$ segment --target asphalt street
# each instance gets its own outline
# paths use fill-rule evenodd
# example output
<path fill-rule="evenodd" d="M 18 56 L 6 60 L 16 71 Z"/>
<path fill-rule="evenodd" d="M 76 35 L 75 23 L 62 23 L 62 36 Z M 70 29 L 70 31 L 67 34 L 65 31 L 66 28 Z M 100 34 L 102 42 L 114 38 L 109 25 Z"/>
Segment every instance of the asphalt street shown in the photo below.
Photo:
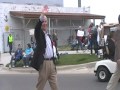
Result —
<path fill-rule="evenodd" d="M 107 82 L 99 82 L 96 77 L 95 77 L 93 72 L 88 72 L 93 70 L 91 70 L 87 71 L 86 69 L 86 73 L 84 70 L 84 74 L 80 69 L 79 72 L 77 72 L 73 70 L 72 73 L 69 71 L 65 71 L 65 72 L 64 74 L 62 70 L 62 72 L 58 72 L 58 80 L 59 90 L 105 90 L 106 86 L 107 86 Z M 1 73 L 0 76 L 0 90 L 36 90 L 36 86 L 35 88 L 37 81 L 37 77 L 38 77 L 37 73 Z M 50 90 L 50 87 L 48 83 L 47 83 L 44 90 Z M 120 90 L 120 84 L 119 84 L 117 89 L 115 90 Z"/>

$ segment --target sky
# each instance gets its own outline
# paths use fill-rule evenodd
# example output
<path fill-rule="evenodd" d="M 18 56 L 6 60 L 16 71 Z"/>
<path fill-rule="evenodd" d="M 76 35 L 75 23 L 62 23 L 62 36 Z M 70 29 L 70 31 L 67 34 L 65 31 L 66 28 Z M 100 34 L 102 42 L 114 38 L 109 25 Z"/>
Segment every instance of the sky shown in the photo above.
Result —
<path fill-rule="evenodd" d="M 55 5 L 62 6 L 63 4 L 63 0 L 0 0 L 0 2 L 8 2 L 20 4 L 32 3 L 35 4 L 40 4 L 47 5 L 45 4 L 51 5 Z"/>
<path fill-rule="evenodd" d="M 120 13 L 120 0 L 81 0 L 82 4 L 81 5 L 86 7 L 90 6 L 90 13 L 93 14 L 103 15 L 106 16 L 105 21 L 107 23 L 117 23 L 118 21 L 118 16 Z M 70 3 L 65 3 L 64 6 L 67 7 L 77 7 L 77 6 L 76 2 L 79 0 L 64 0 L 64 2 L 68 2 Z"/>
<path fill-rule="evenodd" d="M 78 7 L 78 0 L 63 0 L 63 6 L 66 7 Z"/>

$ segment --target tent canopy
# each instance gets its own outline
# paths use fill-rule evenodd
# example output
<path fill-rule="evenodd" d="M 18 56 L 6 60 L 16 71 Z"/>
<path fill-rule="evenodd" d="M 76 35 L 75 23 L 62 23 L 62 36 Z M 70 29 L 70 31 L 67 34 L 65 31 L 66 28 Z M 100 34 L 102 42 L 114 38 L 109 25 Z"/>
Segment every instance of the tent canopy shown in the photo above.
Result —
<path fill-rule="evenodd" d="M 101 15 L 92 14 L 86 13 L 52 13 L 48 12 L 47 14 L 46 12 L 46 16 L 49 18 L 53 18 L 56 19 L 54 18 L 60 19 L 58 18 L 63 19 L 79 19 L 77 20 L 82 19 L 105 19 L 105 16 Z M 39 17 L 41 13 L 42 12 L 31 12 L 17 11 L 10 11 L 10 15 L 18 18 L 25 18 L 25 19 L 29 18 L 27 19 L 31 18 L 35 19 L 39 18 Z"/>

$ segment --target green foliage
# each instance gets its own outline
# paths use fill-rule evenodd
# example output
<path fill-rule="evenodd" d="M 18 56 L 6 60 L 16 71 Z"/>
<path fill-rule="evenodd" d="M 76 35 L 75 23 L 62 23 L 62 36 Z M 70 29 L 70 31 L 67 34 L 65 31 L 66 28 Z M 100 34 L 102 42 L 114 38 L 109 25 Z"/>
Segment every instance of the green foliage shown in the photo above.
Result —
<path fill-rule="evenodd" d="M 91 62 L 99 60 L 96 55 L 82 54 L 67 54 L 65 55 L 61 55 L 59 60 L 57 61 L 57 65 L 70 65 L 79 64 Z"/>
<path fill-rule="evenodd" d="M 58 47 L 58 51 L 66 51 L 71 50 L 71 49 L 70 45 L 63 45 L 65 46 L 60 46 Z"/>
<path fill-rule="evenodd" d="M 18 61 L 16 63 L 16 67 L 23 67 L 24 63 L 23 64 L 23 60 Z M 9 67 L 10 63 L 5 66 L 8 67 Z"/>
<path fill-rule="evenodd" d="M 16 62 L 16 67 L 21 67 L 25 64 L 23 64 L 23 60 L 19 60 L 21 61 Z"/>

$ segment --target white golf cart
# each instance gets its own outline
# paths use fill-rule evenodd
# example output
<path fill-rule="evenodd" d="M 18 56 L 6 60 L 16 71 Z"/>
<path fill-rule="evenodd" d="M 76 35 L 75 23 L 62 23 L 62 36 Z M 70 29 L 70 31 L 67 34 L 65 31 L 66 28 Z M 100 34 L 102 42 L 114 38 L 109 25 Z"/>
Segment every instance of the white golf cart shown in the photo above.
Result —
<path fill-rule="evenodd" d="M 111 76 L 115 71 L 117 66 L 116 62 L 111 61 L 113 60 L 107 59 L 103 59 L 105 60 L 98 61 L 95 66 L 94 70 L 95 74 L 97 77 L 99 81 L 104 82 L 109 81 L 109 80 Z M 104 35 L 106 35 L 111 31 L 115 31 L 116 29 L 116 27 L 114 27 L 118 24 L 105 24 L 104 27 Z"/>
<path fill-rule="evenodd" d="M 109 81 L 110 78 L 113 73 L 115 72 L 116 68 L 116 62 L 111 61 L 113 60 L 107 59 L 106 60 L 102 60 L 97 62 L 94 69 L 95 74 L 97 77 L 99 81 L 104 82 Z"/>

